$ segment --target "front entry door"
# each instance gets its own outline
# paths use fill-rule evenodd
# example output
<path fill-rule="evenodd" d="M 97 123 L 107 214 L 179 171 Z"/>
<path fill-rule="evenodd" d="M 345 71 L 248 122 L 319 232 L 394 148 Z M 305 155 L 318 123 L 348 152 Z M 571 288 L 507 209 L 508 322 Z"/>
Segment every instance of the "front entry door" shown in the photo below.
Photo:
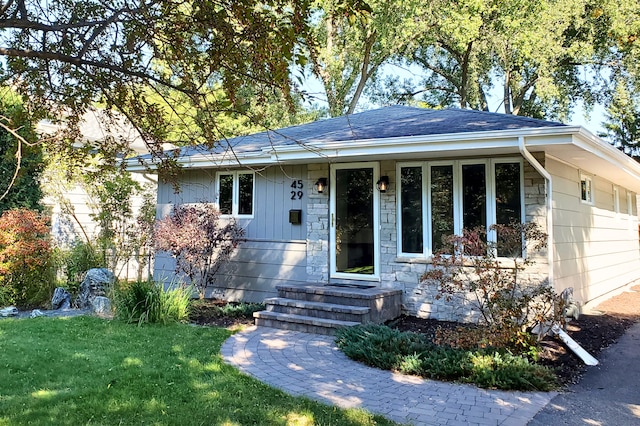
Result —
<path fill-rule="evenodd" d="M 336 278 L 378 281 L 379 277 L 379 246 L 378 241 L 379 231 L 379 195 L 375 185 L 378 179 L 378 163 L 353 163 L 336 165 L 332 166 L 330 183 L 331 187 L 331 241 L 330 245 L 331 267 L 331 277 Z"/>

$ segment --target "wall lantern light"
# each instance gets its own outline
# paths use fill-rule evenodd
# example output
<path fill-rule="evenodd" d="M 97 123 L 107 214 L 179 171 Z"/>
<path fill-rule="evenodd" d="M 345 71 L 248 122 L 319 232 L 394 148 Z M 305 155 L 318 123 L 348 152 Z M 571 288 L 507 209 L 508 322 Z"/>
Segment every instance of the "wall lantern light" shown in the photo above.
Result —
<path fill-rule="evenodd" d="M 387 176 L 381 176 L 379 180 L 377 182 L 377 187 L 379 191 L 383 193 L 386 192 L 387 189 L 389 185 L 389 177 Z"/>
<path fill-rule="evenodd" d="M 325 190 L 327 186 L 327 178 L 321 177 L 315 183 L 316 188 L 318 193 L 323 193 Z"/>

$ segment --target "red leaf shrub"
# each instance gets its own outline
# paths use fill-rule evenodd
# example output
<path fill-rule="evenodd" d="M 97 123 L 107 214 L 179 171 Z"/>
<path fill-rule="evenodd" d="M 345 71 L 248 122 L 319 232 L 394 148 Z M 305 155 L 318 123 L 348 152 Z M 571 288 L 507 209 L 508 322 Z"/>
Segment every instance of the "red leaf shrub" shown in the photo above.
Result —
<path fill-rule="evenodd" d="M 15 209 L 4 212 L 0 217 L 0 304 L 16 304 L 20 306 L 43 306 L 49 299 L 55 284 L 48 222 L 48 218 L 37 212 L 26 209 Z"/>
<path fill-rule="evenodd" d="M 155 228 L 154 243 L 155 249 L 170 253 L 176 261 L 176 273 L 182 274 L 187 277 L 197 290 L 201 298 L 204 298 L 206 289 L 212 284 L 219 269 L 230 260 L 232 253 L 243 240 L 244 232 L 233 219 L 221 220 L 219 211 L 210 204 L 198 204 L 196 205 L 176 205 L 170 215 L 158 221 Z"/>

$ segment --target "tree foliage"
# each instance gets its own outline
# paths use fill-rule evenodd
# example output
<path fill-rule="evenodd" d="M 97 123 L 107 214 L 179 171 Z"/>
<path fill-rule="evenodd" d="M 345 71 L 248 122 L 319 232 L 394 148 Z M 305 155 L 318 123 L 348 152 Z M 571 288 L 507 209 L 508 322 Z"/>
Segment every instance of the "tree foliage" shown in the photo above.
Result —
<path fill-rule="evenodd" d="M 53 289 L 54 280 L 51 253 L 48 219 L 39 213 L 29 209 L 14 209 L 4 212 L 0 217 L 0 305 L 9 303 L 21 306 L 42 306 L 50 299 Z"/>
<path fill-rule="evenodd" d="M 28 109 L 40 118 L 46 114 L 55 119 L 64 117 L 72 127 L 87 108 L 98 102 L 110 110 L 120 111 L 137 128 L 153 152 L 158 153 L 167 133 L 165 108 L 173 108 L 176 98 L 188 105 L 199 133 L 195 140 L 218 140 L 215 122 L 220 112 L 236 111 L 243 104 L 242 89 L 250 84 L 256 99 L 278 90 L 286 100 L 290 98 L 289 67 L 296 62 L 295 44 L 306 33 L 307 3 L 282 0 L 266 0 L 262 2 L 227 0 L 188 2 L 173 0 L 118 0 L 107 2 L 96 0 L 65 0 L 61 1 L 17 0 L 0 2 L 0 53 L 5 59 L 0 78 L 3 83 L 14 85 L 27 102 Z M 212 88 L 220 87 L 226 96 L 219 96 Z"/>
<path fill-rule="evenodd" d="M 599 135 L 603 137 L 608 137 L 612 144 L 622 150 L 636 159 L 640 159 L 640 97 L 636 91 L 635 93 L 623 82 L 619 82 L 615 93 L 611 103 L 608 107 L 606 113 L 608 121 L 603 124 L 606 131 Z"/>
<path fill-rule="evenodd" d="M 640 6 L 635 1 L 547 0 L 465 0 L 453 2 L 437 0 L 424 3 L 416 9 L 414 20 L 422 23 L 420 32 L 394 60 L 414 73 L 415 77 L 402 80 L 396 76 L 390 76 L 384 84 L 379 86 L 375 99 L 384 102 L 421 102 L 432 107 L 455 107 L 483 110 L 496 109 L 506 113 L 550 119 L 566 120 L 579 101 L 589 109 L 597 102 L 610 103 L 614 79 L 638 77 L 638 37 L 640 33 Z"/>
<path fill-rule="evenodd" d="M 238 226 L 233 219 L 223 221 L 220 217 L 220 212 L 210 204 L 199 204 L 195 205 L 176 205 L 170 215 L 158 221 L 156 225 L 154 238 L 156 250 L 168 252 L 176 261 L 176 273 L 183 274 L 197 290 L 201 298 L 205 297 L 206 289 L 214 284 L 216 274 L 222 266 L 228 262 L 238 245 L 243 241 L 244 230 Z"/>
<path fill-rule="evenodd" d="M 383 66 L 394 56 L 402 52 L 421 30 L 421 21 L 415 19 L 420 1 L 381 1 L 377 0 L 348 2 L 343 0 L 321 0 L 316 3 L 314 24 L 307 40 L 308 71 L 322 82 L 330 116 L 337 116 L 354 112 L 367 88 L 373 85 Z"/>
<path fill-rule="evenodd" d="M 40 201 L 43 195 L 39 185 L 39 178 L 43 167 L 41 147 L 38 143 L 38 138 L 25 110 L 18 97 L 10 90 L 3 90 L 0 96 L 0 213 L 14 208 L 41 209 Z"/>

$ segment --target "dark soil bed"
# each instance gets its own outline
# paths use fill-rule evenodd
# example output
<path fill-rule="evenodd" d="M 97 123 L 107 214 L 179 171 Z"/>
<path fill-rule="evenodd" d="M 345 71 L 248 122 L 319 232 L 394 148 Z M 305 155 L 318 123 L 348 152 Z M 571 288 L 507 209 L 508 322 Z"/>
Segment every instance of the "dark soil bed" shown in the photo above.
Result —
<path fill-rule="evenodd" d="M 615 342 L 635 323 L 640 321 L 640 286 L 636 286 L 629 291 L 614 297 L 599 305 L 592 314 L 580 316 L 578 320 L 572 320 L 567 326 L 566 332 L 589 353 L 597 358 L 601 351 Z M 560 382 L 564 385 L 568 385 L 578 382 L 586 368 L 582 361 L 557 338 L 550 336 L 542 341 L 542 351 L 539 362 L 556 370 Z M 216 300 L 199 301 L 191 316 L 191 321 L 201 325 L 217 326 L 229 328 L 236 328 L 253 324 L 253 319 L 251 315 L 234 317 L 220 316 L 217 308 L 224 306 L 227 302 Z M 419 318 L 407 316 L 402 316 L 388 324 L 402 331 L 411 331 L 425 334 L 433 339 L 438 328 L 455 328 L 461 324 Z"/>
<path fill-rule="evenodd" d="M 234 316 L 223 315 L 219 310 L 229 304 L 236 305 L 236 303 L 215 299 L 197 300 L 193 306 L 189 317 L 191 322 L 199 325 L 212 326 L 234 329 L 249 325 L 253 325 L 253 318 L 251 314 Z"/>
<path fill-rule="evenodd" d="M 566 329 L 567 333 L 589 353 L 597 358 L 599 353 L 604 349 L 617 341 L 624 334 L 627 329 L 640 320 L 640 286 L 636 286 L 631 291 L 623 293 L 608 300 L 598 306 L 596 311 L 589 315 L 581 315 L 579 319 L 570 321 Z M 556 371 L 561 384 L 566 385 L 577 383 L 586 369 L 584 363 L 556 337 L 548 336 L 542 341 L 542 349 L 539 362 L 552 368 Z M 403 316 L 389 324 L 403 331 L 411 331 L 421 333 L 433 338 L 438 327 L 445 328 L 456 328 L 461 324 L 417 318 L 413 317 Z"/>

